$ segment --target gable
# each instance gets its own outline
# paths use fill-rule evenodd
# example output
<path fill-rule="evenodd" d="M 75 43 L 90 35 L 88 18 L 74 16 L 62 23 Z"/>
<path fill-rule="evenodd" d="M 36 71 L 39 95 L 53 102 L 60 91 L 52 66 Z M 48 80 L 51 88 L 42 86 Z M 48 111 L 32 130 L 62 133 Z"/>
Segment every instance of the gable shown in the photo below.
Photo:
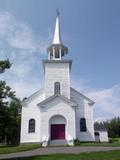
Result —
<path fill-rule="evenodd" d="M 70 100 L 62 95 L 57 94 L 55 95 L 54 95 L 48 98 L 37 104 L 38 106 L 43 107 L 44 107 L 48 104 L 56 100 L 59 102 L 63 102 L 69 104 L 71 106 L 76 106 L 78 105 L 74 102 Z"/>

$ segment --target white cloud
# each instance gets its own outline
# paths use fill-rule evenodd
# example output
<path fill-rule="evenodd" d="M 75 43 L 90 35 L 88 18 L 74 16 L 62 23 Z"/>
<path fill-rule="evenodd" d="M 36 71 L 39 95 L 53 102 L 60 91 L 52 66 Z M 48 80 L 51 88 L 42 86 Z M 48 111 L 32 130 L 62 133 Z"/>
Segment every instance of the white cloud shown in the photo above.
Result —
<path fill-rule="evenodd" d="M 83 93 L 95 102 L 94 109 L 94 120 L 97 121 L 102 121 L 110 118 L 116 116 L 120 116 L 120 84 L 115 85 L 110 88 L 103 89 L 99 89 L 92 87 L 89 85 L 88 85 L 90 82 L 86 80 L 82 79 L 83 80 L 77 80 L 77 82 L 74 78 L 73 85 L 73 86 L 81 92 Z"/>
<path fill-rule="evenodd" d="M 46 53 L 46 47 L 48 43 L 49 37 L 45 38 L 41 37 L 41 35 L 39 35 L 35 34 L 28 24 L 26 24 L 17 20 L 17 18 L 11 14 L 7 12 L 0 12 L 0 59 L 4 59 L 9 58 L 10 60 L 13 64 L 11 70 L 11 74 L 13 74 L 19 77 L 28 76 L 32 71 L 32 66 L 34 66 L 33 68 L 38 64 L 41 58 L 44 54 L 42 53 Z"/>
<path fill-rule="evenodd" d="M 16 91 L 17 98 L 18 97 L 22 98 L 21 99 L 21 100 L 25 97 L 29 97 L 31 95 L 35 92 L 39 90 L 41 87 L 40 83 L 39 82 L 39 81 L 34 80 L 36 81 L 33 80 L 32 82 L 31 79 L 29 83 L 28 81 L 25 82 L 22 81 L 18 82 L 13 83 L 15 84 L 11 83 L 10 85 L 12 88 L 12 89 Z"/>
<path fill-rule="evenodd" d="M 0 39 L 2 42 L 6 42 L 13 50 L 13 48 L 16 49 L 29 50 L 31 52 L 39 52 L 44 53 L 46 48 L 45 48 L 47 44 L 45 43 L 48 43 L 47 39 L 45 39 L 39 35 L 39 38 L 35 36 L 35 35 L 29 25 L 24 23 L 17 20 L 16 17 L 11 14 L 7 12 L 0 12 Z"/>
<path fill-rule="evenodd" d="M 100 115 L 99 120 L 100 118 L 102 119 L 106 119 L 104 118 L 109 119 L 110 117 L 119 116 L 120 114 L 120 84 L 116 85 L 115 85 L 110 88 L 106 89 L 93 89 L 90 91 L 88 91 L 87 96 L 88 96 L 94 100 L 96 104 L 95 103 L 95 108 L 94 108 L 98 114 Z M 94 116 L 98 118 L 97 116 L 99 115 L 96 116 Z"/>
<path fill-rule="evenodd" d="M 34 89 L 38 90 L 40 87 L 39 83 L 40 84 L 42 80 L 43 79 L 41 66 L 42 66 L 40 61 L 44 55 L 43 53 L 47 54 L 46 51 L 47 46 L 49 41 L 49 33 L 47 38 L 42 37 L 42 36 L 35 33 L 27 23 L 21 22 L 13 15 L 7 12 L 0 12 L 0 59 L 5 59 L 9 58 L 12 63 L 12 67 L 3 74 L 0 75 L 2 80 L 5 80 L 9 86 L 10 85 L 16 92 L 18 94 L 16 95 L 21 97 L 22 99 L 24 96 L 28 96 L 34 91 L 36 91 Z"/>

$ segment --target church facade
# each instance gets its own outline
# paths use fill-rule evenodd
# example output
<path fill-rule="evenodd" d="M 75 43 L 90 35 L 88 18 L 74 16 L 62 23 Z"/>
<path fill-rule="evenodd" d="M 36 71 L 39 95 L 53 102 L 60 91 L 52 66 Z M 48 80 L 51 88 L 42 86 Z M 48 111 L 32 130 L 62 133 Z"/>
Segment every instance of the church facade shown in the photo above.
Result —
<path fill-rule="evenodd" d="M 43 60 L 43 64 L 45 80 L 43 89 L 41 89 L 23 101 L 22 107 L 21 128 L 21 134 L 20 143 L 40 143 L 44 146 L 46 146 L 53 141 L 57 140 L 59 144 L 59 142 L 63 141 L 67 144 L 72 145 L 74 144 L 74 140 L 77 139 L 81 141 L 94 141 L 95 139 L 94 135 L 93 116 L 93 108 L 94 102 L 84 95 L 79 92 L 75 89 L 70 86 L 70 75 L 72 63 L 72 60 L 66 59 L 65 60 L 65 56 L 68 52 L 68 48 L 61 42 L 60 25 L 59 14 L 56 19 L 55 29 L 53 41 L 51 45 L 47 47 L 48 59 Z"/>

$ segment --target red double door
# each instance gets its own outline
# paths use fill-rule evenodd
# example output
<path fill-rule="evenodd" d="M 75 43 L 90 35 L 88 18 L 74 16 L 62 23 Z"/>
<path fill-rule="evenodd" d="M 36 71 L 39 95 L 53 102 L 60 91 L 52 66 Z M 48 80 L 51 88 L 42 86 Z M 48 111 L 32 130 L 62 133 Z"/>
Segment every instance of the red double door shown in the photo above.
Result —
<path fill-rule="evenodd" d="M 65 124 L 52 124 L 51 127 L 51 138 L 52 140 L 59 139 L 65 139 Z"/>

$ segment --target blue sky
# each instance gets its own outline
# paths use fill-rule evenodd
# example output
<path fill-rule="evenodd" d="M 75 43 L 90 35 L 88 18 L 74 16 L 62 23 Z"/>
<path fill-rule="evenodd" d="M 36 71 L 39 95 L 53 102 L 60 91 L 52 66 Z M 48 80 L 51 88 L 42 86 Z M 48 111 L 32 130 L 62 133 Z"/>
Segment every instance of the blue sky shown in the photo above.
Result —
<path fill-rule="evenodd" d="M 67 57 L 73 59 L 73 62 L 71 76 L 71 85 L 76 88 L 81 92 L 93 99 L 96 103 L 94 107 L 94 119 L 105 119 L 120 115 L 120 75 L 119 73 L 120 65 L 120 0 L 50 0 L 19 0 L 21 1 L 13 0 L 0 0 L 0 59 L 4 59 L 9 58 L 13 64 L 10 70 L 1 75 L 1 79 L 6 81 L 16 92 L 17 96 L 22 98 L 31 94 L 43 86 L 44 78 L 43 70 L 41 60 L 47 58 L 46 47 L 51 43 L 53 36 L 56 14 L 56 8 L 59 8 L 61 14 L 60 18 L 61 22 L 62 42 L 69 48 L 69 53 Z"/>

